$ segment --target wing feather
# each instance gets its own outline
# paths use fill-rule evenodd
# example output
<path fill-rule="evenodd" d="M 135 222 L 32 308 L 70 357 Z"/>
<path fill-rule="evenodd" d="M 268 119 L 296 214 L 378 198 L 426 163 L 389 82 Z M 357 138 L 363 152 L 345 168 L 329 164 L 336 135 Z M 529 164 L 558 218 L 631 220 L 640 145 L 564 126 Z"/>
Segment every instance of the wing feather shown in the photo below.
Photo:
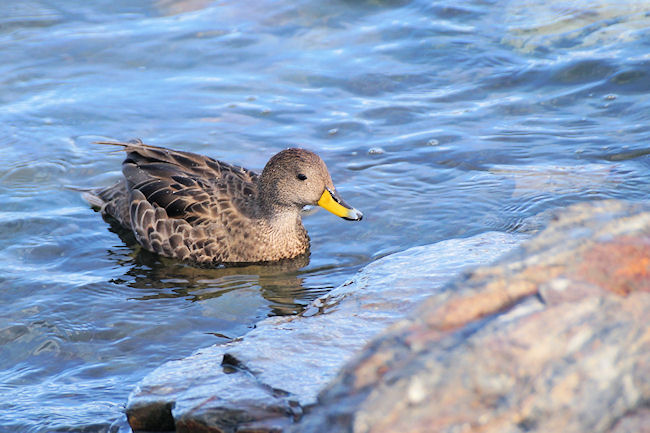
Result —
<path fill-rule="evenodd" d="M 131 229 L 139 242 L 147 249 L 165 256 L 204 262 L 221 262 L 232 258 L 231 247 L 225 240 L 229 233 L 243 225 L 242 219 L 254 217 L 258 192 L 257 180 L 258 176 L 255 172 L 196 154 L 146 145 L 139 140 L 126 143 L 106 143 L 124 147 L 126 155 L 122 168 L 125 179 L 110 187 L 95 191 L 97 202 L 101 204 L 102 211 L 114 216 L 126 227 Z"/>
<path fill-rule="evenodd" d="M 129 191 L 140 191 L 148 203 L 157 205 L 164 209 L 170 218 L 184 219 L 194 225 L 208 222 L 219 223 L 218 215 L 224 210 L 232 208 L 244 216 L 252 216 L 252 201 L 257 197 L 257 174 L 241 167 L 235 166 L 204 156 L 192 153 L 160 148 L 136 142 L 122 143 L 127 153 L 122 169 Z"/>

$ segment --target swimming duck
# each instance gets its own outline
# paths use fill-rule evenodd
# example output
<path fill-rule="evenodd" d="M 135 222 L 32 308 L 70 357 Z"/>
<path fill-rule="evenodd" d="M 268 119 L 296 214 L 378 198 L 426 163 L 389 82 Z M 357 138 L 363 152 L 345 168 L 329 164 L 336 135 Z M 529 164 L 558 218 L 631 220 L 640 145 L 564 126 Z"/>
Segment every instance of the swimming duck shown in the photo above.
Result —
<path fill-rule="evenodd" d="M 124 227 L 133 232 L 138 242 L 146 249 L 164 256 L 203 264 L 271 262 L 305 255 L 309 248 L 309 238 L 301 219 L 301 211 L 305 205 L 318 205 L 344 219 L 357 221 L 362 219 L 362 213 L 348 205 L 338 196 L 324 161 L 313 152 L 299 148 L 286 149 L 273 156 L 266 165 L 261 174 L 202 155 L 147 145 L 138 139 L 127 142 L 99 142 L 123 147 L 126 157 L 122 164 L 123 179 L 109 187 L 88 191 L 83 195 L 89 203 L 114 218 Z"/>

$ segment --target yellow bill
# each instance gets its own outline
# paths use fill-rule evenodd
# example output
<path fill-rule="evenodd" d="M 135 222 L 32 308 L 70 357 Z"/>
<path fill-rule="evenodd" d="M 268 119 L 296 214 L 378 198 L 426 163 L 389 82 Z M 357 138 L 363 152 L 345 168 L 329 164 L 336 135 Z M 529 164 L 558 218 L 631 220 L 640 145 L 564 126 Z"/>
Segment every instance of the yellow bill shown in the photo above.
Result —
<path fill-rule="evenodd" d="M 340 198 L 337 193 L 327 188 L 326 188 L 317 204 L 332 213 L 347 220 L 357 221 L 362 219 L 363 215 L 361 212 L 351 207 Z"/>

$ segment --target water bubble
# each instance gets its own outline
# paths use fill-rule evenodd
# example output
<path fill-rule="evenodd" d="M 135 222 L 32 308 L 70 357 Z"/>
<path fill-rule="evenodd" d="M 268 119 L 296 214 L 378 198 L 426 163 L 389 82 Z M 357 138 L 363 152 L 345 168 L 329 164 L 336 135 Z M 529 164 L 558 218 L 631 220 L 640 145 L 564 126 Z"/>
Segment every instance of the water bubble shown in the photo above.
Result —
<path fill-rule="evenodd" d="M 334 135 L 338 133 L 339 129 L 337 128 L 333 128 L 328 130 L 328 135 Z"/>

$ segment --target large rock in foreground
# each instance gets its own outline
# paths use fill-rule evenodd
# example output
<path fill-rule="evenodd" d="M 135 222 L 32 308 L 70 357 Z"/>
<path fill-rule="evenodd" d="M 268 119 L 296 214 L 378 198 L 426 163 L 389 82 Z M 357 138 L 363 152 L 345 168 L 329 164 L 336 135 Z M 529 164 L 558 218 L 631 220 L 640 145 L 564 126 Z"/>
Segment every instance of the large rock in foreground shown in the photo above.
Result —
<path fill-rule="evenodd" d="M 127 406 L 127 417 L 133 430 L 195 432 L 264 432 L 284 430 L 301 417 L 304 409 L 315 403 L 317 395 L 336 375 L 342 366 L 372 338 L 387 327 L 410 314 L 423 299 L 441 290 L 449 280 L 468 268 L 490 263 L 519 244 L 523 238 L 517 235 L 492 232 L 465 239 L 450 240 L 409 250 L 383 258 L 367 266 L 354 279 L 319 299 L 302 316 L 269 318 L 259 323 L 254 330 L 229 344 L 214 346 L 201 350 L 187 358 L 164 364 L 143 380 L 130 396 Z"/>
<path fill-rule="evenodd" d="M 303 433 L 344 432 L 404 433 L 443 432 L 650 432 L 650 213 L 647 206 L 609 201 L 575 206 L 560 215 L 546 230 L 496 266 L 481 269 L 426 300 L 416 315 L 400 322 L 370 344 L 319 397 L 318 405 L 290 430 Z"/>

